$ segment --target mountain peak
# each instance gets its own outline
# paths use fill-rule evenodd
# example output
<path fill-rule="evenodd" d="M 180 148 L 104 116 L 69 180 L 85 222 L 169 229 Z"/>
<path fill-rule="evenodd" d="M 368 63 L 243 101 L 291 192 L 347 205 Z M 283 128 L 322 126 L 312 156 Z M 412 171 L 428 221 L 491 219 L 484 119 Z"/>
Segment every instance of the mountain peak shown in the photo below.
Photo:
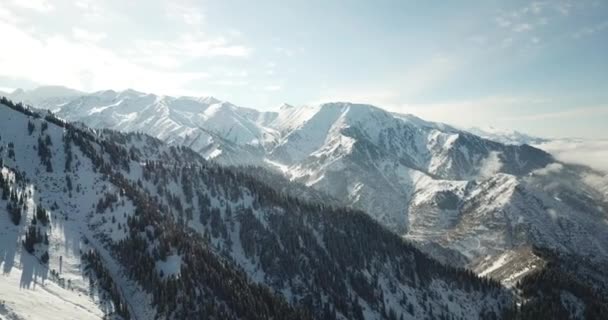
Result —
<path fill-rule="evenodd" d="M 11 92 L 11 95 L 16 96 L 16 95 L 20 95 L 25 93 L 25 90 L 21 88 L 18 88 Z"/>
<path fill-rule="evenodd" d="M 126 89 L 119 93 L 122 95 L 145 95 L 145 93 L 135 90 L 131 88 L 127 88 L 129 89 Z"/>
<path fill-rule="evenodd" d="M 77 96 L 83 94 L 83 92 L 63 86 L 53 85 L 46 86 L 40 86 L 33 89 L 25 90 L 21 88 L 15 89 L 11 94 L 12 97 L 15 97 L 31 99 L 42 99 L 58 97 L 66 97 Z"/>
<path fill-rule="evenodd" d="M 525 134 L 513 129 L 507 129 L 507 130 L 490 126 L 483 127 L 472 127 L 465 130 L 476 135 L 484 138 L 502 143 L 512 145 L 531 144 L 538 144 L 546 141 L 546 139 L 539 137 L 529 135 Z"/>
<path fill-rule="evenodd" d="M 349 110 L 352 109 L 362 111 L 369 111 L 374 112 L 378 111 L 384 113 L 388 113 L 387 111 L 376 106 L 368 104 L 357 103 L 341 101 L 335 102 L 329 102 L 321 104 L 320 108 L 325 109 L 325 108 L 330 109 L 340 108 L 344 109 L 348 108 Z"/>
<path fill-rule="evenodd" d="M 200 97 L 198 100 L 199 102 L 210 105 L 212 104 L 216 104 L 221 102 L 222 101 L 212 96 L 207 96 L 205 97 Z"/>
<path fill-rule="evenodd" d="M 286 110 L 290 109 L 295 108 L 294 106 L 287 103 L 283 103 L 280 107 L 279 110 Z"/>

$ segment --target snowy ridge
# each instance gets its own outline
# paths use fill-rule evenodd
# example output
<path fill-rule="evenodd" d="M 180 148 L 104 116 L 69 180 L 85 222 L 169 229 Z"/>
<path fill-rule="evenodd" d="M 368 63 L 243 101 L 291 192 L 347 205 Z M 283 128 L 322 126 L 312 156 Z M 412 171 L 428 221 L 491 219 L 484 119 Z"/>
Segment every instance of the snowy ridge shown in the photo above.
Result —
<path fill-rule="evenodd" d="M 506 130 L 495 128 L 490 126 L 481 128 L 475 127 L 469 128 L 464 130 L 476 135 L 487 139 L 505 144 L 516 145 L 521 145 L 525 144 L 532 145 L 537 145 L 548 141 L 550 141 L 546 139 L 525 134 L 515 130 Z"/>
<path fill-rule="evenodd" d="M 511 295 L 494 283 L 483 281 L 465 272 L 440 265 L 405 243 L 361 213 L 320 206 L 278 194 L 266 185 L 243 174 L 209 164 L 190 149 L 171 147 L 154 138 L 139 134 L 127 135 L 105 130 L 97 131 L 66 126 L 50 115 L 51 123 L 37 115 L 27 115 L 2 105 L 0 109 L 3 176 L 11 177 L 11 190 L 48 209 L 50 223 L 43 230 L 49 232 L 49 245 L 35 244 L 35 257 L 24 252 L 19 241 L 2 241 L 3 249 L 16 255 L 3 255 L 2 268 L 12 265 L 0 285 L 14 290 L 15 280 L 23 275 L 14 262 L 32 256 L 28 269 L 36 272 L 31 287 L 3 301 L 1 313 L 26 317 L 31 314 L 24 308 L 23 297 L 34 297 L 40 311 L 80 318 L 100 318 L 111 314 L 115 319 L 126 309 L 133 319 L 180 318 L 193 311 L 181 295 L 174 310 L 157 298 L 164 286 L 150 288 L 150 283 L 173 283 L 175 278 L 189 280 L 173 284 L 180 286 L 180 294 L 193 286 L 205 295 L 204 303 L 221 306 L 222 318 L 264 319 L 276 312 L 275 318 L 310 319 L 297 308 L 307 306 L 315 317 L 381 319 L 385 312 L 403 315 L 404 319 L 417 319 L 433 312 L 471 319 L 483 318 L 487 314 L 498 314 L 510 305 Z M 101 295 L 87 295 L 104 277 L 92 276 L 93 286 L 82 276 L 91 272 L 80 257 L 90 249 L 96 249 L 124 304 L 118 305 Z M 3 226 L 12 237 L 22 238 L 26 227 L 32 224 L 32 205 L 15 226 L 3 204 L 0 210 Z M 221 273 L 222 294 L 207 296 L 218 281 L 201 282 L 199 277 L 207 277 Z M 148 250 L 130 250 L 126 258 L 121 252 L 125 245 L 142 245 L 142 240 L 149 245 Z M 54 279 L 53 269 L 59 270 L 65 288 L 45 283 Z M 253 302 L 256 296 L 262 296 L 255 308 L 243 308 L 229 301 Z M 137 255 L 146 255 L 147 263 L 132 265 L 128 260 Z M 353 277 L 328 277 L 327 268 L 331 268 L 331 274 L 348 273 Z M 345 256 L 342 245 L 361 248 Z M 48 269 L 40 260 L 45 251 L 50 256 Z M 333 284 L 329 288 L 319 284 L 321 279 Z M 148 214 L 156 218 L 141 226 Z M 160 226 L 171 228 L 172 232 L 164 234 Z M 148 265 L 156 272 L 140 272 Z M 78 300 L 71 290 L 84 293 Z M 81 309 L 69 310 L 75 302 Z M 273 303 L 273 308 L 265 308 L 263 303 Z M 235 294 L 246 298 L 232 300 Z M 173 244 L 165 247 L 168 238 Z"/>
<path fill-rule="evenodd" d="M 517 132 L 500 132 L 496 130 L 469 130 L 479 135 L 443 124 L 426 121 L 411 115 L 390 113 L 374 106 L 341 102 L 302 107 L 285 105 L 275 112 L 261 112 L 236 106 L 213 98 L 163 97 L 131 91 L 117 92 L 110 91 L 84 95 L 58 107 L 59 115 L 68 120 L 81 121 L 90 126 L 147 133 L 173 145 L 184 145 L 221 164 L 238 164 L 265 166 L 294 181 L 326 193 L 344 204 L 364 211 L 395 232 L 424 246 L 439 244 L 444 250 L 431 250 L 439 259 L 456 252 L 464 258 L 463 264 L 477 270 L 477 262 L 489 255 L 495 258 L 524 246 L 541 245 L 570 252 L 581 246 L 580 254 L 595 256 L 594 252 L 605 252 L 606 246 L 602 221 L 606 216 L 606 187 L 591 186 L 589 182 L 598 180 L 593 172 L 567 166 L 561 171 L 541 175 L 542 170 L 559 164 L 550 154 L 527 145 L 537 140 Z M 601 261 L 603 256 L 592 258 Z"/>
<path fill-rule="evenodd" d="M 6 204 L 3 200 L 0 211 L 3 238 L 1 242 L 4 260 L 0 262 L 5 273 L 0 278 L 3 293 L 16 289 L 14 281 L 20 275 L 19 291 L 2 297 L 4 308 L 21 317 L 34 319 L 51 317 L 66 318 L 100 319 L 113 310 L 113 304 L 102 296 L 103 292 L 91 287 L 86 277 L 80 255 L 91 247 L 85 243 L 85 236 L 92 239 L 97 232 L 103 232 L 103 225 L 92 229 L 88 226 L 90 205 L 97 201 L 99 192 L 114 188 L 108 182 L 104 182 L 101 176 L 95 173 L 86 157 L 77 150 L 73 150 L 75 166 L 79 166 L 79 174 L 63 173 L 66 160 L 63 145 L 63 130 L 51 124 L 43 126 L 46 121 L 39 119 L 28 119 L 22 114 L 12 111 L 3 105 L 0 109 L 1 126 L 0 133 L 2 147 L 3 177 L 11 179 L 11 190 L 22 197 L 29 195 L 19 224 L 15 225 L 7 219 Z M 39 205 L 48 209 L 50 221 L 48 227 L 43 227 L 48 233 L 49 242 L 48 246 L 36 245 L 35 255 L 26 252 L 21 243 L 26 227 L 31 224 L 35 208 Z M 55 172 L 48 172 L 45 165 L 41 164 L 36 150 L 40 146 L 35 142 L 40 137 L 48 136 L 52 144 L 51 153 L 51 164 Z M 131 305 L 140 305 L 144 298 L 135 290 L 129 296 Z M 48 265 L 40 263 L 40 257 L 45 247 L 50 257 Z M 27 183 L 23 185 L 14 180 L 15 173 L 25 177 Z M 128 200 L 123 208 L 117 208 L 116 214 L 129 212 Z M 35 127 L 29 137 L 27 131 L 28 120 Z M 25 305 L 20 298 L 34 298 Z M 124 289 L 130 288 L 129 282 L 123 282 Z M 73 189 L 68 191 L 68 180 Z M 142 315 L 150 312 L 141 309 Z M 10 158 L 9 153 L 15 154 Z"/>

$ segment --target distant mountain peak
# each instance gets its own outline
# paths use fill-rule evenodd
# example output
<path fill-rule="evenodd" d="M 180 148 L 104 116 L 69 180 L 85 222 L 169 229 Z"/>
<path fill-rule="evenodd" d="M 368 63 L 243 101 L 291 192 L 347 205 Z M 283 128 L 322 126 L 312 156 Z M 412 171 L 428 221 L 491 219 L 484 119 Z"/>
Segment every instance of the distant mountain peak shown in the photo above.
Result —
<path fill-rule="evenodd" d="M 120 92 L 121 95 L 138 96 L 145 95 L 147 94 L 142 92 L 129 88 Z"/>
<path fill-rule="evenodd" d="M 212 96 L 205 96 L 207 97 L 203 97 L 199 98 L 199 101 L 203 103 L 211 105 L 212 104 L 216 104 L 221 102 L 222 101 Z"/>
<path fill-rule="evenodd" d="M 21 95 L 26 95 L 30 97 L 47 98 L 57 97 L 64 96 L 76 96 L 80 95 L 85 94 L 84 92 L 63 86 L 53 85 L 49 85 L 45 86 L 41 86 L 31 89 L 16 88 L 11 94 L 13 97 Z"/>
<path fill-rule="evenodd" d="M 283 103 L 279 108 L 279 110 L 286 110 L 295 108 L 296 107 L 287 103 Z"/>
<path fill-rule="evenodd" d="M 476 127 L 472 127 L 464 130 L 471 133 L 487 139 L 502 143 L 504 144 L 517 145 L 527 144 L 532 145 L 538 144 L 548 141 L 543 138 L 530 135 L 520 132 L 514 129 L 507 129 L 499 128 L 489 125 L 491 126 Z"/>
<path fill-rule="evenodd" d="M 11 91 L 11 95 L 20 95 L 25 93 L 24 89 L 20 88 L 15 89 L 12 93 Z"/>

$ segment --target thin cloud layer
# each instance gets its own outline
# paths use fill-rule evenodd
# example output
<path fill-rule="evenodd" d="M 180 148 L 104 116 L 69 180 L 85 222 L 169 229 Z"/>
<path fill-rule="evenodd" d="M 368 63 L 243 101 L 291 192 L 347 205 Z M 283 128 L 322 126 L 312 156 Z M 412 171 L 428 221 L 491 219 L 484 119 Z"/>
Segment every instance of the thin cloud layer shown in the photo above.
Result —
<path fill-rule="evenodd" d="M 170 4 L 165 17 L 161 13 L 157 19 L 168 19 L 176 29 L 163 33 L 134 31 L 137 24 L 131 13 L 113 11 L 88 1 L 77 1 L 71 6 L 64 3 L 53 5 L 49 1 L 38 0 L 34 1 L 17 1 L 0 5 L 0 33 L 10 49 L 0 51 L 0 80 L 41 85 L 61 85 L 85 91 L 134 88 L 160 94 L 173 94 L 198 95 L 205 94 L 201 87 L 197 91 L 190 89 L 192 83 L 202 82 L 211 78 L 211 74 L 203 68 L 190 66 L 196 59 L 245 58 L 251 53 L 252 49 L 220 33 L 210 33 L 203 29 L 204 15 L 194 8 L 168 10 L 176 6 Z M 48 20 L 40 14 L 52 10 L 60 15 L 74 17 L 73 27 L 65 28 Z M 78 17 L 94 13 L 99 19 L 91 17 L 78 23 Z M 7 85 L 0 83 L 4 87 L 17 87 L 21 85 Z M 117 28 L 122 28 L 126 31 L 117 33 Z M 106 23 L 96 24 L 98 20 Z"/>
<path fill-rule="evenodd" d="M 571 139 L 564 139 L 562 140 L 555 140 L 535 146 L 554 155 L 559 160 L 564 162 L 585 165 L 608 174 L 608 140 L 593 140 Z"/>

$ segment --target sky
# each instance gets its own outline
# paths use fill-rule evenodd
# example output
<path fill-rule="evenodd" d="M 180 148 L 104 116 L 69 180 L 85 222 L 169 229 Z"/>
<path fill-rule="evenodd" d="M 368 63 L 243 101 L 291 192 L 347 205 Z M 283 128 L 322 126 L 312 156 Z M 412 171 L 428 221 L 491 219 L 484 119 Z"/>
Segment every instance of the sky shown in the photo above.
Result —
<path fill-rule="evenodd" d="M 372 104 L 394 112 L 411 113 L 428 120 L 440 121 L 463 127 L 493 127 L 547 137 L 608 138 L 608 1 L 593 0 L 509 1 L 407 1 L 403 0 L 267 1 L 201 0 L 197 1 L 59 0 L 1 0 L 0 5 L 0 90 L 29 89 L 42 85 L 61 85 L 89 92 L 108 89 L 120 90 L 128 88 L 159 94 L 201 96 L 210 95 L 242 106 L 274 111 L 283 103 L 303 105 L 334 101 L 346 101 Z"/>

